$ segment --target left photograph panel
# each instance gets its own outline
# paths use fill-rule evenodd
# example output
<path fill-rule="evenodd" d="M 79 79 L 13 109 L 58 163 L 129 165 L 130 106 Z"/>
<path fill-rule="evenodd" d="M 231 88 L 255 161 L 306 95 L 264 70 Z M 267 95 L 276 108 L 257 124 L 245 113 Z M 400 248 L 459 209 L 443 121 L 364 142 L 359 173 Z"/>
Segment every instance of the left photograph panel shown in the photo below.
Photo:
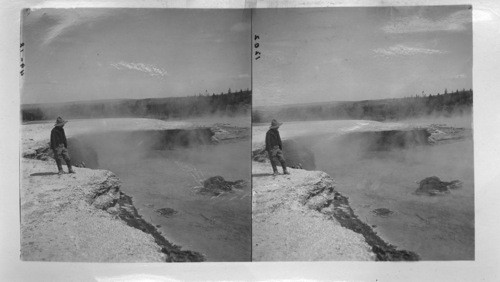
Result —
<path fill-rule="evenodd" d="M 251 140 L 251 16 L 249 10 L 169 9 L 81 9 L 26 9 L 21 12 L 21 99 L 20 111 L 21 133 L 20 189 L 21 233 L 20 251 L 21 259 L 27 261 L 148 262 L 251 261 Z"/>

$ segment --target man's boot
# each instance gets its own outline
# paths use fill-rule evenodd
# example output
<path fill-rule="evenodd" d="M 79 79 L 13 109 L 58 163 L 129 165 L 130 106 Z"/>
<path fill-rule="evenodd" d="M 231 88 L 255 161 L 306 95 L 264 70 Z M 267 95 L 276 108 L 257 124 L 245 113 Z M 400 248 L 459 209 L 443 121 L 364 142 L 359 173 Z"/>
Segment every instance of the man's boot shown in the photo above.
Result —
<path fill-rule="evenodd" d="M 64 174 L 64 172 L 62 167 L 63 166 L 58 163 L 57 164 L 58 171 L 58 175 L 60 175 Z"/>
<path fill-rule="evenodd" d="M 273 176 L 277 176 L 279 174 L 278 171 L 277 167 L 273 160 L 274 159 L 269 160 L 271 161 L 271 165 L 273 170 Z"/>
<path fill-rule="evenodd" d="M 287 169 L 286 165 L 282 165 L 283 170 L 283 174 L 288 175 L 290 174 Z"/>
<path fill-rule="evenodd" d="M 72 174 L 76 173 L 72 168 L 72 166 L 70 165 L 68 165 L 68 173 Z"/>

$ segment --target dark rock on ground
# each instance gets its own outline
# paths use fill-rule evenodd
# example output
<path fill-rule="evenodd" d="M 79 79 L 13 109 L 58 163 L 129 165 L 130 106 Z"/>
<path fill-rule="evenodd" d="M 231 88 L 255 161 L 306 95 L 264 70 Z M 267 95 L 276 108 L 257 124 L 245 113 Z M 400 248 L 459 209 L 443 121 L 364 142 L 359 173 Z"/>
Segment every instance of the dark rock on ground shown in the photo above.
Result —
<path fill-rule="evenodd" d="M 437 176 L 431 176 L 433 177 L 428 177 L 419 182 L 419 188 L 414 192 L 419 195 L 425 194 L 432 196 L 438 195 L 442 195 L 450 192 L 450 189 L 456 189 L 462 187 L 462 182 L 458 180 L 454 180 L 450 182 L 441 181 Z"/>
<path fill-rule="evenodd" d="M 260 162 L 264 162 L 267 160 L 269 160 L 266 150 L 264 148 L 260 148 L 262 149 L 259 149 L 252 151 L 252 160 L 255 161 Z"/>
<path fill-rule="evenodd" d="M 33 152 L 27 153 L 23 153 L 23 157 L 32 159 L 36 159 L 46 161 L 52 159 L 53 159 L 53 153 L 50 147 L 48 142 L 45 146 L 34 149 Z"/>

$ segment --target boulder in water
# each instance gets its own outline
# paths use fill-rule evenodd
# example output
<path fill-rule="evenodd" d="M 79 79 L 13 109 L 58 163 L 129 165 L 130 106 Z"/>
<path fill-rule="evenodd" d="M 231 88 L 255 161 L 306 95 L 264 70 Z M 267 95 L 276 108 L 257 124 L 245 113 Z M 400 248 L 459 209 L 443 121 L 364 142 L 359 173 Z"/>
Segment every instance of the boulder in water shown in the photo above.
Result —
<path fill-rule="evenodd" d="M 202 194 L 208 194 L 217 196 L 223 193 L 230 192 L 234 189 L 239 189 L 243 188 L 244 184 L 243 180 L 234 181 L 234 182 L 230 181 L 226 181 L 222 176 L 215 176 L 207 179 L 203 182 L 203 188 L 202 186 L 199 192 Z"/>
<path fill-rule="evenodd" d="M 382 217 L 387 217 L 391 215 L 392 213 L 393 215 L 393 211 L 390 210 L 386 208 L 378 208 L 372 211 L 375 215 Z"/>
<path fill-rule="evenodd" d="M 177 211 L 171 208 L 160 208 L 162 209 L 157 209 L 156 212 L 161 215 L 167 218 L 168 218 L 178 213 Z"/>
<path fill-rule="evenodd" d="M 462 187 L 462 182 L 458 180 L 454 180 L 450 182 L 441 181 L 437 176 L 431 176 L 433 177 L 428 177 L 419 182 L 419 188 L 414 192 L 419 195 L 425 194 L 432 196 L 446 194 L 450 192 L 450 189 L 456 189 Z"/>

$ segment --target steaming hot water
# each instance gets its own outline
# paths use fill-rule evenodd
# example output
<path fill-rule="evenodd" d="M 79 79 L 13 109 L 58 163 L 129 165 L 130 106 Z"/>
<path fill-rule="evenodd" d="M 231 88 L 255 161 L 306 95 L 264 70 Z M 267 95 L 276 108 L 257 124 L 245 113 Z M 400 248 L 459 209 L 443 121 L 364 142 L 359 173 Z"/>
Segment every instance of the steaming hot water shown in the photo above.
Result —
<path fill-rule="evenodd" d="M 360 219 L 373 226 L 382 238 L 402 249 L 411 250 L 419 254 L 423 260 L 474 260 L 474 204 L 472 140 L 429 147 L 418 147 L 410 149 L 376 153 L 365 155 L 355 149 L 343 151 L 331 140 L 319 142 L 313 149 L 315 153 L 317 167 L 331 175 L 337 181 L 337 190 L 349 197 L 351 205 Z M 446 182 L 457 179 L 463 182 L 462 188 L 452 191 L 448 194 L 440 196 L 415 195 L 419 180 L 436 175 Z M 379 217 L 372 211 L 379 208 L 387 208 L 395 213 L 387 217 Z"/>
<path fill-rule="evenodd" d="M 474 260 L 474 186 L 473 163 L 473 144 L 471 139 L 444 144 L 376 151 L 367 151 L 363 145 L 365 140 L 352 140 L 348 142 L 340 142 L 348 133 L 375 130 L 393 130 L 398 128 L 405 129 L 413 121 L 399 124 L 388 124 L 371 121 L 358 121 L 347 120 L 337 121 L 286 122 L 280 129 L 282 138 L 290 137 L 310 149 L 314 155 L 316 170 L 324 171 L 335 179 L 338 191 L 349 197 L 349 203 L 361 220 L 372 226 L 381 238 L 399 248 L 416 252 L 424 260 Z M 459 180 L 463 182 L 462 188 L 452 191 L 448 194 L 440 196 L 415 195 L 415 190 L 419 187 L 418 182 L 429 176 L 437 176 L 444 181 Z M 470 121 L 455 125 L 456 120 L 436 121 L 420 121 L 421 124 L 444 123 L 454 126 L 470 126 Z M 382 218 L 372 211 L 380 208 L 387 208 L 394 213 Z M 253 127 L 254 143 L 263 137 L 258 134 L 268 129 L 264 127 Z"/>
<path fill-rule="evenodd" d="M 210 144 L 196 144 L 185 147 L 178 144 L 161 150 L 149 148 L 147 137 L 143 142 L 140 134 L 128 135 L 107 135 L 77 138 L 84 143 L 93 147 L 98 158 L 98 168 L 106 169 L 115 173 L 122 181 L 121 191 L 133 197 L 134 204 L 143 218 L 158 227 L 159 231 L 171 242 L 187 250 L 196 251 L 205 255 L 207 261 L 247 261 L 251 259 L 251 204 L 249 140 L 214 145 Z M 203 195 L 197 193 L 204 180 L 218 174 L 228 181 L 245 180 L 249 184 L 245 187 L 219 196 Z M 155 211 L 163 208 L 173 209 L 173 213 L 165 216 Z"/>
<path fill-rule="evenodd" d="M 196 187 L 200 187 L 202 181 L 211 176 L 220 175 L 231 181 L 243 179 L 249 182 L 250 166 L 249 162 L 248 141 L 228 144 L 212 145 L 201 145 L 196 148 L 178 148 L 173 150 L 155 151 L 149 152 L 137 159 L 131 159 L 127 154 L 100 159 L 100 164 L 118 175 L 123 182 L 122 189 L 125 193 L 133 196 L 134 204 L 145 219 L 156 225 L 161 225 L 160 230 L 168 240 L 187 249 L 204 253 L 208 261 L 244 261 L 250 259 L 251 205 L 251 194 L 249 185 L 242 190 L 235 190 L 231 193 L 217 197 L 198 194 Z M 154 211 L 160 208 L 173 208 L 177 213 L 167 218 Z"/>

